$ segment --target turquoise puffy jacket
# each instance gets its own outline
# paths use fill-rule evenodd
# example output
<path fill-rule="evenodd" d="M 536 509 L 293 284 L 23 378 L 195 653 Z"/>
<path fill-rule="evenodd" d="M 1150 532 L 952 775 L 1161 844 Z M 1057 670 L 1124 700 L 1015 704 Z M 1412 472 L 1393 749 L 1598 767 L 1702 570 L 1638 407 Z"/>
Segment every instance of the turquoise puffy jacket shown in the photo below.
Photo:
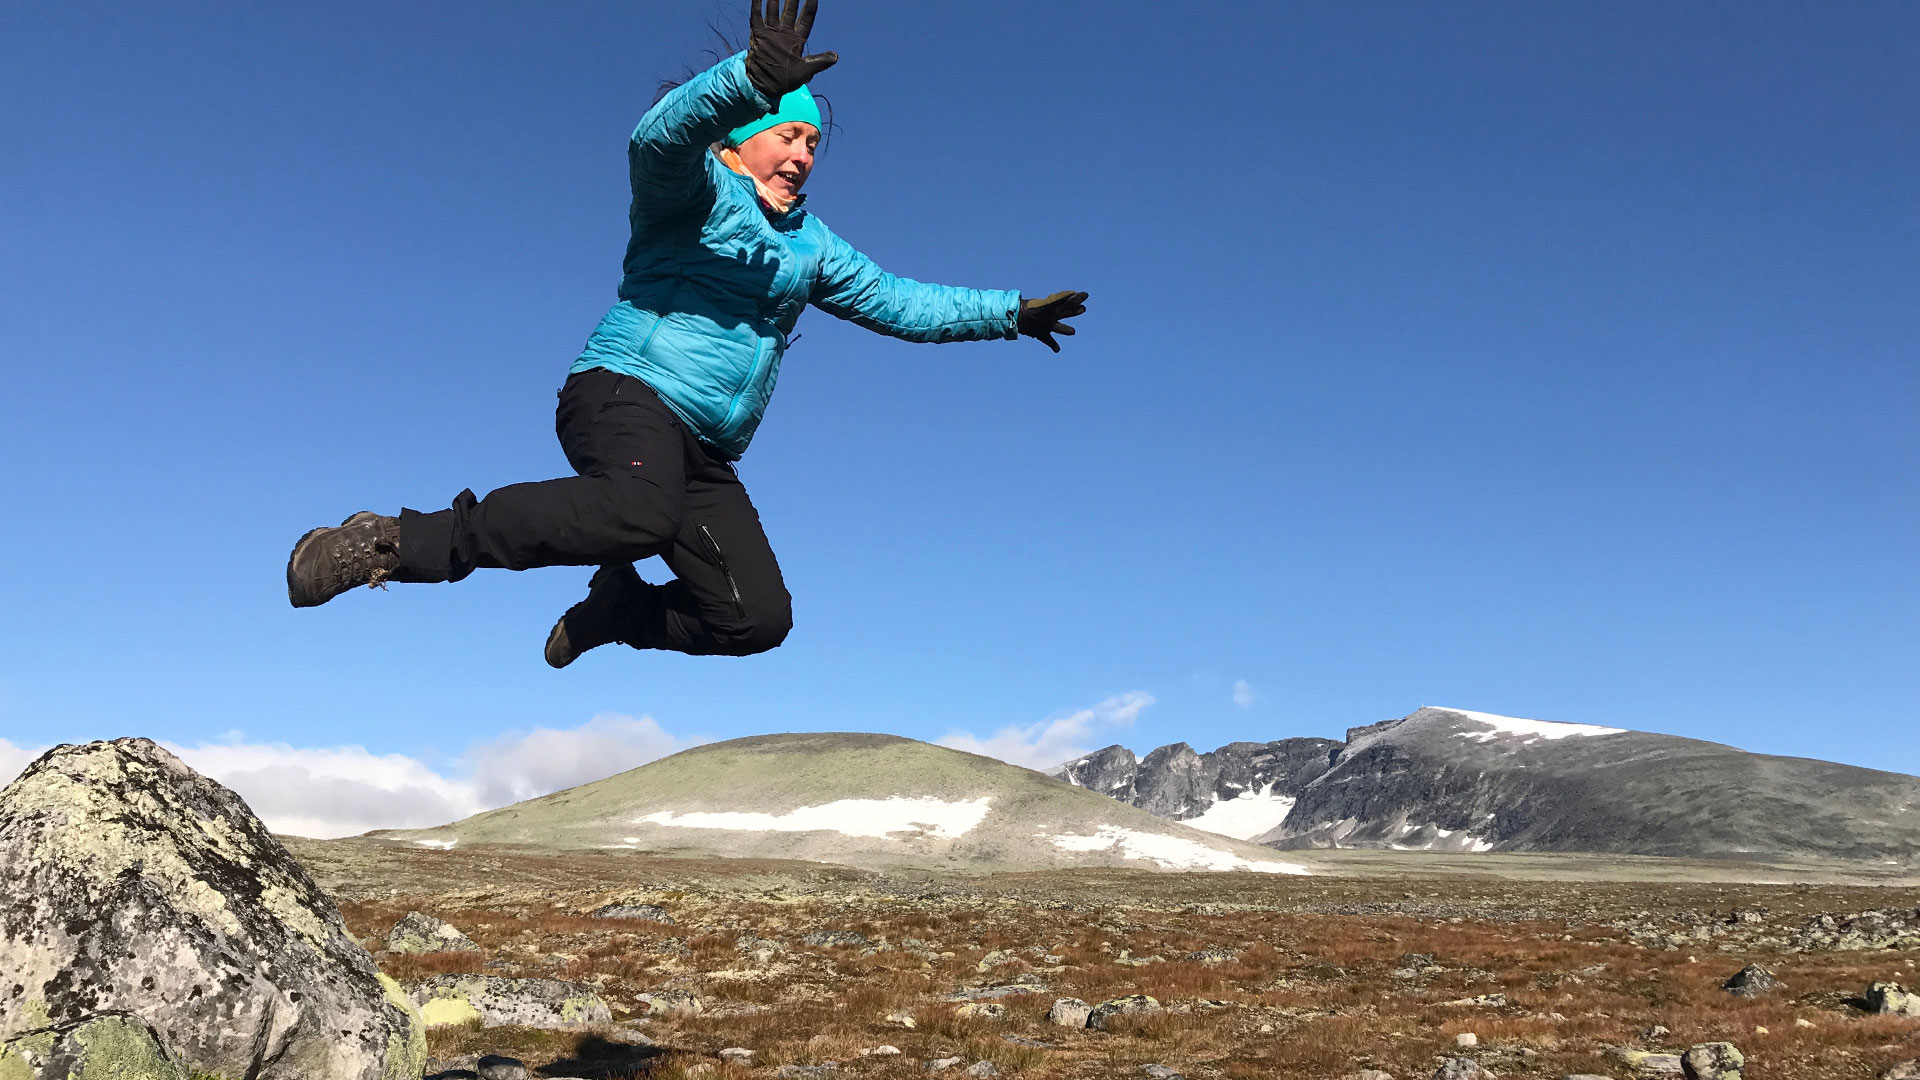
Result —
<path fill-rule="evenodd" d="M 887 273 L 802 208 L 804 196 L 784 215 L 763 208 L 752 181 L 720 164 L 710 147 L 729 131 L 769 113 L 774 106 L 751 85 L 740 53 L 671 91 L 643 117 L 630 139 L 631 231 L 617 303 L 600 322 L 571 371 L 605 367 L 644 380 L 704 440 L 730 459 L 744 453 L 769 402 L 789 335 L 806 303 L 884 334 L 911 341 L 932 342 L 1015 338 L 1019 293 L 924 284 Z"/>

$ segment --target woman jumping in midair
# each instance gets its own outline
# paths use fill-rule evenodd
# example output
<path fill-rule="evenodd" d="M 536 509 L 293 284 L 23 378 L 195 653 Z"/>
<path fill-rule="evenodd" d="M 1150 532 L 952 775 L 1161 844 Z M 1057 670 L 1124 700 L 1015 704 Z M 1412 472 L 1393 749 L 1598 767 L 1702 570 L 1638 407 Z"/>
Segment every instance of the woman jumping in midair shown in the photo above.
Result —
<path fill-rule="evenodd" d="M 287 563 L 288 592 L 294 607 L 316 606 L 361 584 L 456 581 L 480 567 L 597 566 L 586 598 L 566 611 L 550 632 L 544 656 L 556 668 L 608 642 L 694 654 L 749 655 L 780 645 L 791 626 L 790 597 L 755 510 L 731 464 L 746 449 L 769 401 L 789 334 L 806 304 L 909 342 L 943 342 L 1035 336 L 1058 353 L 1054 335 L 1074 333 L 1062 320 L 1084 313 L 1084 291 L 1025 301 L 1016 293 L 925 284 L 887 274 L 802 207 L 823 123 L 806 82 L 838 61 L 836 53 L 804 53 L 817 2 L 751 0 L 749 48 L 668 92 L 642 119 L 627 146 L 633 203 L 619 299 L 592 334 L 559 393 L 556 434 L 577 476 L 503 487 L 480 499 L 462 491 L 449 509 L 388 517 L 365 511 L 300 538 Z M 677 577 L 657 587 L 641 580 L 632 563 L 658 554 Z"/>

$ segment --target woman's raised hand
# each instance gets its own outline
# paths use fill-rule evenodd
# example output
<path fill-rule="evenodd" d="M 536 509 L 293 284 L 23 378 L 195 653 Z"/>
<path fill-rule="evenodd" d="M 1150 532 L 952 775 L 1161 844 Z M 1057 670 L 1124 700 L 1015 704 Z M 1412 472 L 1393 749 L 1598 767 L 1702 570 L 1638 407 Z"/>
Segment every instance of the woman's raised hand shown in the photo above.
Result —
<path fill-rule="evenodd" d="M 764 13 L 761 0 L 749 0 L 750 41 L 745 63 L 748 76 L 757 90 L 777 105 L 782 98 L 837 62 L 837 52 L 825 52 L 805 56 L 805 48 L 819 0 L 805 0 L 804 10 L 799 0 L 786 0 L 782 11 L 782 0 L 764 0 Z"/>
<path fill-rule="evenodd" d="M 1074 336 L 1075 329 L 1061 320 L 1085 314 L 1085 302 L 1089 294 L 1083 291 L 1061 291 L 1042 299 L 1022 299 L 1017 321 L 1017 332 L 1040 340 L 1056 353 L 1060 352 L 1060 347 L 1053 335 Z"/>

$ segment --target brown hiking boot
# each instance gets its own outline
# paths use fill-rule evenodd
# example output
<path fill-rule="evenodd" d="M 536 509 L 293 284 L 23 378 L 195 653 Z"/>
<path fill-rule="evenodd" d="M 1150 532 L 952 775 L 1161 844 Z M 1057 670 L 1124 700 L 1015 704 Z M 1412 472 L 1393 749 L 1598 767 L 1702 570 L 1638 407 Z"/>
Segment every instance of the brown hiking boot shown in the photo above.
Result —
<path fill-rule="evenodd" d="M 295 608 L 317 606 L 350 589 L 364 585 L 384 587 L 385 580 L 399 566 L 399 519 L 362 511 L 346 519 L 340 526 L 317 528 L 304 535 L 293 548 L 286 568 L 289 600 Z"/>
<path fill-rule="evenodd" d="M 630 563 L 601 566 L 590 579 L 588 597 L 568 609 L 552 628 L 544 650 L 546 662 L 557 669 L 566 667 L 586 651 L 618 640 L 616 627 L 622 615 L 636 602 L 647 585 Z"/>

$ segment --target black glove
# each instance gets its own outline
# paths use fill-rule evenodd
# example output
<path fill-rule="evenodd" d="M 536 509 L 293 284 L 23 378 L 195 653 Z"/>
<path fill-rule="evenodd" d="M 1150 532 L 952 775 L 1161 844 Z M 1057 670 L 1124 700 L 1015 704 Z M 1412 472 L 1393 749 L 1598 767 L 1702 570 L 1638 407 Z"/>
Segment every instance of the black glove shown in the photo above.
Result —
<path fill-rule="evenodd" d="M 750 39 L 745 65 L 750 81 L 760 93 L 778 105 L 782 98 L 837 62 L 837 52 L 803 55 L 819 0 L 807 0 L 803 11 L 798 0 L 786 0 L 783 12 L 780 0 L 766 0 L 763 15 L 761 0 L 750 0 Z"/>
<path fill-rule="evenodd" d="M 1073 336 L 1075 329 L 1061 320 L 1084 314 L 1088 292 L 1061 291 L 1038 300 L 1022 299 L 1017 321 L 1017 333 L 1039 339 L 1057 354 L 1061 348 L 1054 339 L 1053 334 Z"/>

